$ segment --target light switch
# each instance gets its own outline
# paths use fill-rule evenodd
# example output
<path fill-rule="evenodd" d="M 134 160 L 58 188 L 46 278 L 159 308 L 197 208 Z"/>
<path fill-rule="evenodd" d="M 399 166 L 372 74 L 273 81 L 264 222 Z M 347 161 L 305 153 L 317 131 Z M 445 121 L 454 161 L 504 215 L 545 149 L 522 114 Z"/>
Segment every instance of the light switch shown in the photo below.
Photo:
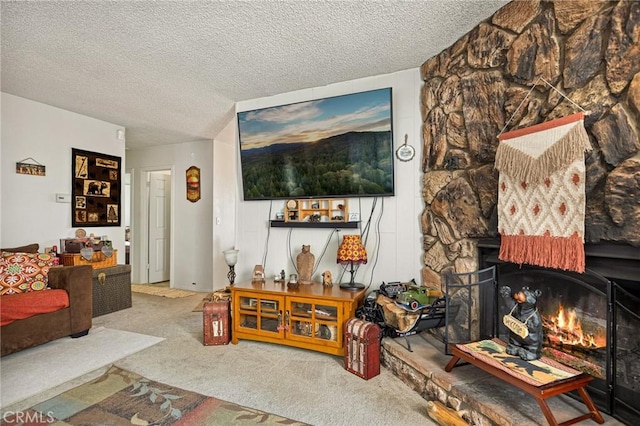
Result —
<path fill-rule="evenodd" d="M 56 194 L 56 202 L 61 203 L 70 203 L 71 201 L 71 195 L 69 194 Z"/>

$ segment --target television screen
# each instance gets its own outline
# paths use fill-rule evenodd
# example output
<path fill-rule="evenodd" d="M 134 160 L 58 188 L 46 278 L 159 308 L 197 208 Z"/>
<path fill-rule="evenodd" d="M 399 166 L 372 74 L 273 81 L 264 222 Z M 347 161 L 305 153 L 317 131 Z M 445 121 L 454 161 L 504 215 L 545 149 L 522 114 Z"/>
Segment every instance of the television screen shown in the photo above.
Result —
<path fill-rule="evenodd" d="M 391 88 L 375 90 L 237 113 L 239 134 L 241 170 L 244 200 L 262 200 L 291 198 L 389 196 L 394 195 L 394 173 Z"/>

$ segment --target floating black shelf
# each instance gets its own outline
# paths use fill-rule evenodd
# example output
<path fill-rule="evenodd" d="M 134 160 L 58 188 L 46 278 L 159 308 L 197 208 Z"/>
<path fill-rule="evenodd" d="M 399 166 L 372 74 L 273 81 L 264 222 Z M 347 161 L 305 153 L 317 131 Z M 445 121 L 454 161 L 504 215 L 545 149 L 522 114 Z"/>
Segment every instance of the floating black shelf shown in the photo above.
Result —
<path fill-rule="evenodd" d="M 320 228 L 324 229 L 343 228 L 358 228 L 359 222 L 355 221 L 349 222 L 340 222 L 336 221 L 332 222 L 286 222 L 282 220 L 270 220 L 270 226 L 274 228 L 277 227 L 300 228 Z"/>

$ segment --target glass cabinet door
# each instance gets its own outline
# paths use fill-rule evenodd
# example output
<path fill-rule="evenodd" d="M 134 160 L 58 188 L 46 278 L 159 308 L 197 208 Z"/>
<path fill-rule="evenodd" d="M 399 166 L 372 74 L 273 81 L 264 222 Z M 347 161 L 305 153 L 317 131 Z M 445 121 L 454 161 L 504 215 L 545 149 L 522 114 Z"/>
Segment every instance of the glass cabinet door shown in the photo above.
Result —
<path fill-rule="evenodd" d="M 319 303 L 305 299 L 300 299 L 292 297 L 288 299 L 287 310 L 285 314 L 285 322 L 288 326 L 288 338 L 294 340 L 307 341 L 311 343 L 338 347 L 342 344 L 338 327 L 342 322 L 341 304 L 337 302 L 327 301 Z"/>
<path fill-rule="evenodd" d="M 238 311 L 239 316 L 238 325 L 240 329 L 248 329 L 257 334 L 262 334 L 269 335 L 276 337 L 283 334 L 283 309 L 284 303 L 282 298 L 271 296 L 262 297 L 253 293 L 248 294 L 239 292 L 238 297 L 239 308 Z"/>

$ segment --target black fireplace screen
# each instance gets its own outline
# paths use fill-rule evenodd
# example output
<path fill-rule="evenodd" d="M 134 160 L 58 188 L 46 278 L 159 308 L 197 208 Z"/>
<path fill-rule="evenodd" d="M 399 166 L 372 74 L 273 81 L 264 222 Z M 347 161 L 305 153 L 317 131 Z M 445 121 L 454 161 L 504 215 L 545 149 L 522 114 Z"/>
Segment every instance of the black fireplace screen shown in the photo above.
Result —
<path fill-rule="evenodd" d="M 544 335 L 543 354 L 564 364 L 588 373 L 595 378 L 589 385 L 589 392 L 600 409 L 630 424 L 636 424 L 640 419 L 640 355 L 640 299 L 637 294 L 637 284 L 622 280 L 612 281 L 588 270 L 583 274 L 542 268 L 533 266 L 506 263 L 498 265 L 498 286 L 508 285 L 513 290 L 518 290 L 524 286 L 541 290 L 542 294 L 538 300 L 538 309 L 542 316 Z M 502 340 L 508 340 L 508 330 L 501 323 L 497 333 Z M 506 305 L 499 303 L 498 319 L 508 312 Z"/>
<path fill-rule="evenodd" d="M 613 287 L 614 295 L 615 328 L 613 330 L 613 337 L 615 344 L 613 372 L 615 372 L 613 379 L 614 394 L 612 403 L 617 416 L 631 424 L 638 424 L 640 420 L 640 365 L 640 299 L 636 292 L 630 292 L 634 287 L 633 282 L 622 280 L 616 280 Z"/>

